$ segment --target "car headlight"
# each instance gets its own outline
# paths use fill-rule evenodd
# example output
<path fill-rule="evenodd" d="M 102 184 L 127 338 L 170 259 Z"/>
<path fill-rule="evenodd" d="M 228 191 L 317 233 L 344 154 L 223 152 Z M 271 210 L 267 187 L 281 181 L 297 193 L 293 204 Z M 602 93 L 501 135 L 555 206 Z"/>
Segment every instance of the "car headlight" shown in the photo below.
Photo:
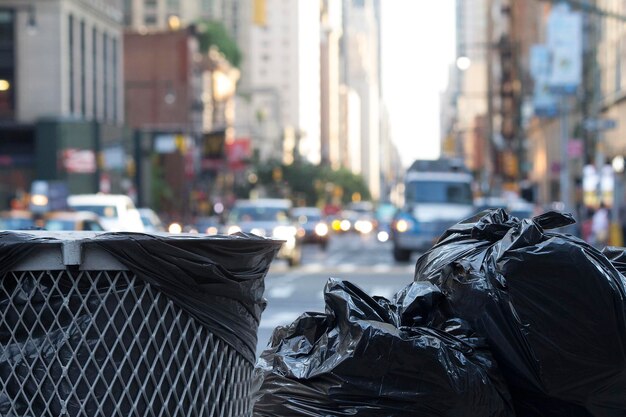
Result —
<path fill-rule="evenodd" d="M 389 235 L 387 231 L 379 231 L 377 235 L 377 238 L 379 242 L 384 242 L 388 241 L 389 237 Z"/>
<path fill-rule="evenodd" d="M 218 228 L 214 226 L 208 226 L 205 232 L 208 235 L 214 235 L 218 234 Z"/>
<path fill-rule="evenodd" d="M 250 232 L 258 236 L 263 237 L 266 235 L 266 231 L 264 229 L 258 228 L 252 228 Z"/>
<path fill-rule="evenodd" d="M 227 232 L 228 235 L 233 234 L 239 232 L 241 232 L 241 228 L 239 226 L 235 225 L 232 225 L 228 227 Z"/>
<path fill-rule="evenodd" d="M 168 231 L 169 233 L 178 234 L 182 232 L 182 226 L 178 223 L 171 223 L 168 228 Z"/>
<path fill-rule="evenodd" d="M 42 194 L 33 194 L 31 197 L 31 202 L 33 205 L 40 206 L 46 206 L 48 203 L 48 197 Z"/>
<path fill-rule="evenodd" d="M 395 230 L 401 233 L 407 232 L 409 229 L 413 227 L 413 223 L 409 220 L 405 219 L 401 219 L 396 222 L 394 226 Z"/>
<path fill-rule="evenodd" d="M 349 220 L 345 219 L 341 221 L 340 225 L 340 229 L 345 232 L 349 231 L 351 226 L 351 222 Z"/>
<path fill-rule="evenodd" d="M 370 233 L 373 229 L 373 225 L 371 221 L 367 220 L 357 220 L 355 223 L 355 229 L 361 233 L 364 234 Z"/>
<path fill-rule="evenodd" d="M 272 232 L 273 237 L 274 237 L 281 240 L 287 240 L 292 239 L 296 236 L 297 230 L 294 226 L 278 226 L 273 229 L 273 234 Z"/>
<path fill-rule="evenodd" d="M 317 223 L 314 229 L 315 233 L 315 234 L 321 237 L 323 237 L 327 235 L 329 231 L 329 230 L 328 226 L 324 223 Z"/>

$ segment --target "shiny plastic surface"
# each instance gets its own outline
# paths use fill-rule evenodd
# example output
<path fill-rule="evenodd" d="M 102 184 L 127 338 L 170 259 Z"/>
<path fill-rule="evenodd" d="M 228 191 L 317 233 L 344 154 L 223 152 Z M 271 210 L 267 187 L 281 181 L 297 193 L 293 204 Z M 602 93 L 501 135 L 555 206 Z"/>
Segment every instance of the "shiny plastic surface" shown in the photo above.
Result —
<path fill-rule="evenodd" d="M 531 220 L 518 220 L 501 209 L 483 213 L 460 223 L 449 229 L 434 247 L 417 260 L 415 281 L 427 281 L 438 286 L 448 299 L 452 315 L 467 320 L 475 331 L 484 336 L 509 385 L 518 416 L 626 416 L 626 324 L 625 311 L 626 289 L 624 276 L 618 271 L 626 258 L 615 253 L 613 264 L 606 256 L 576 237 L 545 230 L 572 224 L 572 216 L 550 211 Z"/>
<path fill-rule="evenodd" d="M 483 339 L 474 334 L 462 320 L 447 318 L 445 298 L 436 287 L 428 283 L 413 283 L 398 293 L 392 300 L 369 296 L 354 284 L 330 278 L 324 290 L 326 313 L 304 313 L 289 326 L 276 328 L 266 349 L 257 362 L 258 389 L 254 411 L 254 416 L 320 416 L 513 416 L 509 393 Z"/>

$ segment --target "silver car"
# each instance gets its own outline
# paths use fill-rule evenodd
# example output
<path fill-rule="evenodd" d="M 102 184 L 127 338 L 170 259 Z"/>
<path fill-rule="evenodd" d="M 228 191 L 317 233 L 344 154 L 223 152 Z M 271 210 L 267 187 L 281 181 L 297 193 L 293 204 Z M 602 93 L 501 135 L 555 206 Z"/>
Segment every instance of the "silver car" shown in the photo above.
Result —
<path fill-rule="evenodd" d="M 287 260 L 290 266 L 300 265 L 302 253 L 302 243 L 303 231 L 293 218 L 291 212 L 292 206 L 290 200 L 282 199 L 257 199 L 255 200 L 238 200 L 230 211 L 225 224 L 225 232 L 230 235 L 239 231 L 263 236 L 285 241 L 284 242 L 276 258 Z"/>

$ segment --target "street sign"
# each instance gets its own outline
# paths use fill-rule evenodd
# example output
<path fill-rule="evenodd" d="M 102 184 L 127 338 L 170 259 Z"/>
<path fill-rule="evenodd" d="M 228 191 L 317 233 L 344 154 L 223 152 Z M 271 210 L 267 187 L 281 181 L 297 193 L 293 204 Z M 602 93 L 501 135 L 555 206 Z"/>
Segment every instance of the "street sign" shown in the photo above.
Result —
<path fill-rule="evenodd" d="M 614 119 L 587 119 L 583 121 L 583 128 L 588 131 L 601 131 L 614 129 L 617 125 L 617 121 Z"/>

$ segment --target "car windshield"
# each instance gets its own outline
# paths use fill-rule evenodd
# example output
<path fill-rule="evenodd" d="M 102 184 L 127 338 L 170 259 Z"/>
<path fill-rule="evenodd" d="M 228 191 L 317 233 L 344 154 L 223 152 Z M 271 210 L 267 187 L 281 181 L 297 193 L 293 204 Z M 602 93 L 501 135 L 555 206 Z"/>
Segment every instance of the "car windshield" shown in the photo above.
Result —
<path fill-rule="evenodd" d="M 308 222 L 318 222 L 322 220 L 322 218 L 319 214 L 311 213 L 308 213 L 304 214 L 296 215 L 297 218 L 299 223 L 304 224 Z"/>
<path fill-rule="evenodd" d="M 414 181 L 407 184 L 406 189 L 406 203 L 430 203 L 453 204 L 464 204 L 471 205 L 473 201 L 471 187 L 469 183 L 464 182 L 442 181 Z"/>
<path fill-rule="evenodd" d="M 154 222 L 152 220 L 149 215 L 143 215 L 143 213 L 140 217 L 142 222 L 144 226 L 156 226 L 158 225 Z"/>
<path fill-rule="evenodd" d="M 251 207 L 234 207 L 229 216 L 229 220 L 232 222 L 259 221 L 286 221 L 288 218 L 288 213 L 284 208 L 270 207 L 253 206 Z"/>
<path fill-rule="evenodd" d="M 396 207 L 392 205 L 382 205 L 377 209 L 376 214 L 376 218 L 380 221 L 391 221 L 391 220 L 396 212 Z"/>
<path fill-rule="evenodd" d="M 51 231 L 70 231 L 75 230 L 75 222 L 70 220 L 51 219 L 51 220 L 46 221 L 45 226 L 44 224 L 44 229 Z"/>
<path fill-rule="evenodd" d="M 74 205 L 73 209 L 77 211 L 87 211 L 92 212 L 96 214 L 101 217 L 112 218 L 118 216 L 117 210 L 115 206 L 109 205 Z"/>

